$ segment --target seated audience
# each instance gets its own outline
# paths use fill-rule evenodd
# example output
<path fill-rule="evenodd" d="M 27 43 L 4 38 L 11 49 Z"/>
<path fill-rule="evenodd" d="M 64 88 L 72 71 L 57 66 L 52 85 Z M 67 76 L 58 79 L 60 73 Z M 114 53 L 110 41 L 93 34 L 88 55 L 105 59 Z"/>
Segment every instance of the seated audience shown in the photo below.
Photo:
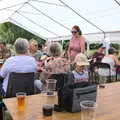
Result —
<path fill-rule="evenodd" d="M 61 45 L 58 43 L 53 43 L 49 46 L 48 50 L 49 49 L 48 55 L 49 53 L 50 57 L 47 58 L 44 63 L 44 67 L 41 67 L 41 72 L 42 70 L 41 76 L 41 80 L 45 82 L 45 80 L 47 80 L 52 74 L 63 73 L 68 72 L 70 69 L 70 64 L 67 59 L 61 57 L 62 49 Z M 39 90 L 40 89 L 39 86 L 41 85 L 40 81 L 36 81 L 36 87 L 37 85 Z"/>
<path fill-rule="evenodd" d="M 28 57 L 28 52 L 29 44 L 28 40 L 22 38 L 18 38 L 15 42 L 14 45 L 16 53 L 16 55 L 7 59 L 3 65 L 0 71 L 0 78 L 1 82 L 3 79 L 3 85 L 2 83 L 4 91 L 6 92 L 8 83 L 9 75 L 12 72 L 24 73 L 29 72 L 36 72 L 37 65 L 36 61 L 33 57 L 29 56 Z"/>
<path fill-rule="evenodd" d="M 87 67 L 89 64 L 87 57 L 82 53 L 78 53 L 80 54 L 76 54 L 78 55 L 76 56 L 74 61 L 75 67 L 73 71 L 71 71 L 73 72 L 69 74 L 68 83 L 71 83 L 69 84 L 73 83 L 77 83 L 85 81 L 88 81 L 89 77 L 88 75 L 88 71 Z"/>
<path fill-rule="evenodd" d="M 11 52 L 8 48 L 7 50 L 6 43 L 4 42 L 0 42 L 0 59 L 4 59 L 5 60 L 11 56 Z"/>
<path fill-rule="evenodd" d="M 100 63 L 102 59 L 105 55 L 104 53 L 105 47 L 103 44 L 100 44 L 98 47 L 97 51 L 93 54 L 91 58 L 92 60 L 90 62 L 90 69 L 92 74 L 91 74 L 93 77 L 93 72 L 96 68 L 96 72 L 97 71 L 96 67 L 94 70 L 94 68 L 96 64 L 96 63 Z"/>
<path fill-rule="evenodd" d="M 115 54 L 116 54 L 114 49 L 113 48 L 109 48 L 108 53 L 108 55 L 104 56 L 103 60 L 102 58 L 102 63 L 108 63 L 110 65 L 111 71 L 111 76 L 115 76 L 116 74 L 116 66 L 119 65 L 120 65 L 120 61 L 119 63 L 118 59 Z M 101 74 L 105 76 L 108 76 L 109 72 L 108 74 L 109 70 L 107 73 L 107 71 L 105 72 L 104 70 Z"/>
<path fill-rule="evenodd" d="M 70 65 L 67 59 L 61 57 L 62 50 L 62 46 L 58 43 L 52 43 L 49 48 L 49 55 L 52 57 L 49 57 L 49 58 L 45 64 L 45 68 L 44 66 L 46 72 L 49 72 L 50 74 L 54 74 L 68 72 L 70 68 Z"/>
<path fill-rule="evenodd" d="M 38 62 L 40 58 L 42 54 L 43 53 L 39 50 L 38 49 L 38 42 L 36 40 L 32 39 L 29 41 L 29 46 L 30 44 L 29 49 L 30 55 L 34 57 Z"/>
<path fill-rule="evenodd" d="M 92 55 L 92 59 L 93 63 L 96 63 L 101 62 L 102 58 L 106 55 L 104 54 L 105 46 L 104 48 L 103 44 L 100 44 L 98 47 L 97 51 Z"/>

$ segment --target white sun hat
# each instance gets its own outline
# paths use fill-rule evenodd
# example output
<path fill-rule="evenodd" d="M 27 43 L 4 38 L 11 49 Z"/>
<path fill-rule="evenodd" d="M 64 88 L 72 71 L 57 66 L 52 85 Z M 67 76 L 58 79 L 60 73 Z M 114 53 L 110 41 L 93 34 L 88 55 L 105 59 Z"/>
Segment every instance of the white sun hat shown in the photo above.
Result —
<path fill-rule="evenodd" d="M 88 60 L 86 56 L 87 55 L 82 54 L 84 53 L 80 53 L 78 54 L 77 54 L 74 60 L 74 64 L 75 63 L 80 66 L 88 66 L 89 64 Z"/>

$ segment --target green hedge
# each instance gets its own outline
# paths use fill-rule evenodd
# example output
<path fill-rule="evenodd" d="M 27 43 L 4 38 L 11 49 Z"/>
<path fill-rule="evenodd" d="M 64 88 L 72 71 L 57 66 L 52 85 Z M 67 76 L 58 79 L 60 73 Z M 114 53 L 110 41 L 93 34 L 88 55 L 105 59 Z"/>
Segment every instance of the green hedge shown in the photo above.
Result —
<path fill-rule="evenodd" d="M 116 50 L 120 50 L 120 44 L 115 43 L 111 43 L 111 47 L 115 48 Z"/>
<path fill-rule="evenodd" d="M 98 46 L 102 43 L 93 43 L 89 45 L 89 49 L 92 50 L 94 50 L 98 48 Z"/>

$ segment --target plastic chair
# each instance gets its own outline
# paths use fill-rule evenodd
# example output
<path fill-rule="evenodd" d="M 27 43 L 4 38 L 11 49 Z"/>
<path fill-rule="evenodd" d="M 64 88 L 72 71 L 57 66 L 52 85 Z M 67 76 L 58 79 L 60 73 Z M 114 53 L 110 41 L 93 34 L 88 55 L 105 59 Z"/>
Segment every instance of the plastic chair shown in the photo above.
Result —
<path fill-rule="evenodd" d="M 24 92 L 28 95 L 30 95 L 34 94 L 34 75 L 36 75 L 32 72 L 28 73 L 17 73 L 14 72 L 10 73 L 8 81 L 8 85 L 6 94 L 6 98 L 13 97 L 15 97 L 17 92 Z"/>
<path fill-rule="evenodd" d="M 96 64 L 94 64 L 95 79 L 96 83 L 99 83 L 100 82 L 99 77 L 103 77 L 107 79 L 107 82 L 111 82 L 111 68 L 110 65 L 108 63 L 96 63 Z M 108 71 L 108 74 L 105 72 Z M 102 73 L 105 73 L 103 76 Z M 97 68 L 97 71 L 96 71 Z M 103 72 L 101 73 L 101 72 Z"/>

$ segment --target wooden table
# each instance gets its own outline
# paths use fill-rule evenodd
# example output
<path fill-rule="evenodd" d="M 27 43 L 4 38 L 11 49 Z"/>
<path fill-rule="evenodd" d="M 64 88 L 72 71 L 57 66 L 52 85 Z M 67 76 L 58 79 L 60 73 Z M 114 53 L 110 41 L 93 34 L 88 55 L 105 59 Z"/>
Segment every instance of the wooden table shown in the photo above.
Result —
<path fill-rule="evenodd" d="M 17 108 L 17 103 L 16 98 L 4 99 L 4 102 L 13 119 L 14 120 L 80 120 L 80 112 L 76 113 L 71 113 L 63 112 L 65 113 L 54 112 L 53 116 L 51 117 L 43 117 L 42 114 L 42 105 L 45 103 L 56 103 L 57 99 L 57 97 L 46 97 L 48 96 L 37 94 L 39 95 L 36 95 L 28 96 L 26 100 L 26 108 L 24 112 L 19 112 Z M 120 118 L 120 82 L 116 82 L 116 83 L 107 84 L 105 88 L 98 88 L 97 104 L 98 104 L 96 116 L 96 120 L 119 120 Z"/>

